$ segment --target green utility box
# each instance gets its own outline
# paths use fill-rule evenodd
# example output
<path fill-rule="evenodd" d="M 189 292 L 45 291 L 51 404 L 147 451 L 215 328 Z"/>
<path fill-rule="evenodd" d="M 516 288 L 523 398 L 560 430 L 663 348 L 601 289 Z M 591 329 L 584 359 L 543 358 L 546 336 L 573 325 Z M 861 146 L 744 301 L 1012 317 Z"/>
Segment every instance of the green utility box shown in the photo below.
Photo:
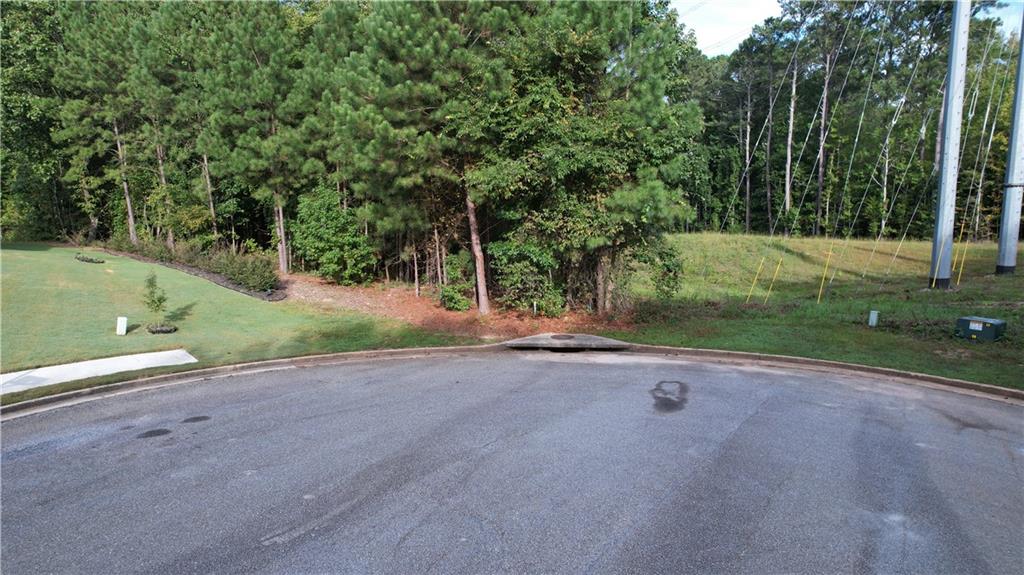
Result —
<path fill-rule="evenodd" d="M 1006 322 L 1003 320 L 973 316 L 967 316 L 958 318 L 956 328 L 955 335 L 970 340 L 995 341 L 999 339 L 1004 335 L 1006 328 Z"/>

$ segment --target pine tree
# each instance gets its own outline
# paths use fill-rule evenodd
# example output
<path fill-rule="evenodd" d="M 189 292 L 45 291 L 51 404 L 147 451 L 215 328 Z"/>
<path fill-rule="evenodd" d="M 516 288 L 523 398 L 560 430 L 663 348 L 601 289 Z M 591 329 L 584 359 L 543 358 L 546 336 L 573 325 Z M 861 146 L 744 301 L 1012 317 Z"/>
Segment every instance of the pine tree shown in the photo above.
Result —
<path fill-rule="evenodd" d="M 211 5 L 205 24 L 209 27 L 209 49 L 203 56 L 200 79 L 212 109 L 210 139 L 218 142 L 210 146 L 221 150 L 220 172 L 244 183 L 256 198 L 271 205 L 279 270 L 287 274 L 289 267 L 285 212 L 289 199 L 295 191 L 302 164 L 303 143 L 298 128 L 299 114 L 309 107 L 292 97 L 295 71 L 300 61 L 295 34 L 289 23 L 288 7 L 278 3 L 252 2 Z"/>

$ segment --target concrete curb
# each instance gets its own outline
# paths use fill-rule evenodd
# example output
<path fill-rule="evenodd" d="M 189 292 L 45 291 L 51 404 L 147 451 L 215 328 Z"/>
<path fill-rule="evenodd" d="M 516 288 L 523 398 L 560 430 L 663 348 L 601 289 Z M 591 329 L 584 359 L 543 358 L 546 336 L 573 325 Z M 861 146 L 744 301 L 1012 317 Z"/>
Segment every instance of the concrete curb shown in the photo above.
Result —
<path fill-rule="evenodd" d="M 134 390 L 155 389 L 176 384 L 196 382 L 234 375 L 300 367 L 314 367 L 370 359 L 394 359 L 470 353 L 515 352 L 505 347 L 504 342 L 480 345 L 379 350 L 334 353 L 252 362 L 158 375 L 66 392 L 28 400 L 0 407 L 0 421 L 4 421 L 53 407 L 57 404 L 71 405 L 92 399 L 123 394 Z M 635 344 L 630 344 L 628 352 L 650 355 L 672 356 L 722 364 L 753 363 L 767 366 L 796 367 L 814 371 L 841 372 L 853 375 L 872 374 L 903 383 L 908 383 L 991 398 L 1024 402 L 1024 390 L 1006 388 L 962 380 L 887 368 L 827 360 L 759 353 Z"/>
<path fill-rule="evenodd" d="M 635 344 L 630 349 L 634 352 L 649 354 L 678 356 L 722 363 L 752 362 L 764 365 L 797 366 L 807 369 L 832 372 L 840 371 L 857 375 L 870 374 L 917 384 L 930 384 L 929 387 L 965 390 L 999 398 L 1024 401 L 1024 389 L 1013 389 L 963 380 L 888 368 L 828 360 L 750 352 L 745 352 Z"/>
<path fill-rule="evenodd" d="M 91 387 L 27 400 L 0 407 L 0 422 L 18 416 L 57 404 L 72 404 L 91 396 L 114 395 L 135 390 L 154 389 L 173 384 L 195 382 L 233 375 L 299 367 L 315 367 L 368 359 L 405 358 L 466 353 L 507 351 L 500 343 L 482 345 L 374 350 L 314 355 L 252 362 L 170 373 Z"/>

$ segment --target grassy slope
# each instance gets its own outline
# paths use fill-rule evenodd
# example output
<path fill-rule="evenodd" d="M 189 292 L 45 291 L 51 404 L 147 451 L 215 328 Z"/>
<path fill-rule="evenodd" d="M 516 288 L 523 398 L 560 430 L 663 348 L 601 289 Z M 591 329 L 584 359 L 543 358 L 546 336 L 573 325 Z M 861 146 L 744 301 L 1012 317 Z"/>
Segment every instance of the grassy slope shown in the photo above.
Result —
<path fill-rule="evenodd" d="M 670 238 L 686 260 L 686 276 L 677 297 L 670 302 L 654 302 L 652 285 L 642 269 L 630 289 L 645 301 L 637 304 L 641 327 L 634 333 L 613 332 L 610 336 L 646 343 L 750 351 L 831 359 L 916 371 L 1012 387 L 1024 387 L 1024 274 L 994 277 L 995 244 L 970 245 L 960 287 L 951 291 L 925 289 L 930 258 L 931 242 L 906 242 L 893 261 L 898 241 L 881 242 L 873 256 L 874 241 L 835 242 L 829 273 L 840 270 L 820 305 L 815 301 L 831 241 L 818 239 L 770 240 L 766 237 L 712 234 L 688 234 Z M 998 343 L 973 343 L 951 337 L 956 317 L 976 314 L 1008 321 L 1007 337 Z M 771 277 L 780 256 L 783 262 L 767 305 L 763 303 Z M 871 329 L 866 326 L 868 311 L 880 310 L 881 328 Z M 763 256 L 766 260 L 749 305 L 744 303 Z"/>
<path fill-rule="evenodd" d="M 74 260 L 75 249 L 34 244 L 5 245 L 0 255 L 0 287 L 3 335 L 0 339 L 0 360 L 3 372 L 94 358 L 183 347 L 200 360 L 199 367 L 308 354 L 383 348 L 447 345 L 468 342 L 467 338 L 434 334 L 395 322 L 352 313 L 327 312 L 288 302 L 267 303 L 224 288 L 182 272 L 100 252 L 88 252 L 91 256 L 106 260 L 106 264 L 88 264 Z M 150 335 L 142 326 L 153 321 L 141 301 L 144 279 L 151 269 L 157 274 L 159 284 L 168 293 L 168 314 L 180 329 L 176 334 Z M 130 326 L 139 325 L 123 338 L 114 334 L 117 315 L 128 316 Z"/>

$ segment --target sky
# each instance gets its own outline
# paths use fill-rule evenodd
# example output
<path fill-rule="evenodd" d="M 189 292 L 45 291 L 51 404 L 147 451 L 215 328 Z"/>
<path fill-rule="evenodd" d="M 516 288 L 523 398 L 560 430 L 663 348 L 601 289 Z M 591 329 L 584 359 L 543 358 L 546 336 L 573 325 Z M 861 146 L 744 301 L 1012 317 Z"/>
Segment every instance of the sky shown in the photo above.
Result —
<path fill-rule="evenodd" d="M 672 0 L 671 5 L 680 14 L 680 20 L 696 33 L 698 47 L 709 56 L 731 53 L 748 36 L 754 25 L 762 23 L 766 18 L 780 15 L 781 10 L 776 0 Z M 1000 17 L 1003 21 L 1003 30 L 1007 32 L 1011 30 L 1020 30 L 1024 0 L 1011 0 L 1006 2 L 1007 6 L 987 13 L 989 17 Z"/>

